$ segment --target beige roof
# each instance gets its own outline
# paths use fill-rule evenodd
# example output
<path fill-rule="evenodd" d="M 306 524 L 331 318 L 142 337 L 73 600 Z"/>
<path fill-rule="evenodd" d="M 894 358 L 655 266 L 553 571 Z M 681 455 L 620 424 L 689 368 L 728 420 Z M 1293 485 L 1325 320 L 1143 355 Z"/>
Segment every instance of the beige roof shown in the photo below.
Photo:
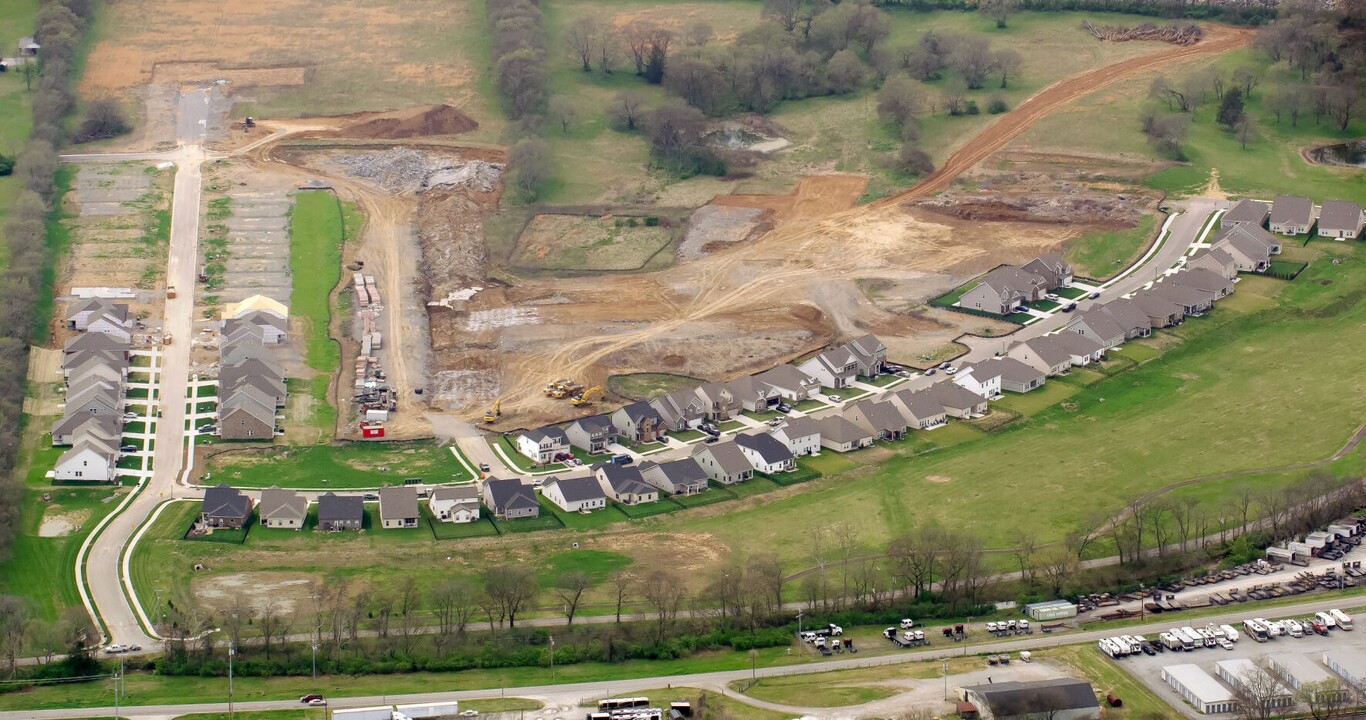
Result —
<path fill-rule="evenodd" d="M 288 308 L 279 302 L 263 295 L 253 295 L 240 302 L 227 305 L 223 315 L 224 320 L 240 318 L 252 312 L 263 311 L 271 313 L 283 318 L 288 318 Z"/>

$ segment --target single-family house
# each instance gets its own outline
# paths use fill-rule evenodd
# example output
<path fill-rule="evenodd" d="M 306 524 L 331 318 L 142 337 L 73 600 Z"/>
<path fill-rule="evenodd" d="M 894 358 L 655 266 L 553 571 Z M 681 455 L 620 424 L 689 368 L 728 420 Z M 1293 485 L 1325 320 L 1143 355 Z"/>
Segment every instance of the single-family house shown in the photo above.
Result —
<path fill-rule="evenodd" d="M 1081 335 L 1096 342 L 1107 350 L 1119 346 L 1126 338 L 1126 332 L 1109 314 L 1102 311 L 1097 308 L 1077 315 L 1065 327 L 1064 331 Z"/>
<path fill-rule="evenodd" d="M 794 456 L 785 445 L 766 432 L 738 434 L 735 438 L 735 443 L 746 458 L 757 471 L 768 474 L 791 471 L 795 469 Z"/>
<path fill-rule="evenodd" d="M 98 351 L 83 351 L 66 356 L 66 361 L 63 366 L 63 373 L 69 384 L 74 386 L 80 383 L 95 380 L 101 381 L 118 388 L 126 380 L 127 366 L 126 361 L 113 359 L 106 353 Z"/>
<path fill-rule="evenodd" d="M 1233 285 L 1232 281 L 1208 270 L 1200 269 L 1178 271 L 1163 281 L 1169 283 L 1174 283 L 1195 289 L 1208 294 L 1212 302 L 1230 295 L 1233 291 Z"/>
<path fill-rule="evenodd" d="M 1226 229 L 1241 224 L 1251 225 L 1257 227 L 1264 227 L 1270 214 L 1270 207 L 1264 202 L 1248 199 L 1244 199 L 1236 203 L 1220 217 L 1220 229 Z"/>
<path fill-rule="evenodd" d="M 213 487 L 206 489 L 201 508 L 200 523 L 208 527 L 221 528 L 242 528 L 247 524 L 253 504 L 251 498 L 240 491 L 223 482 Z"/>
<path fill-rule="evenodd" d="M 112 414 L 93 415 L 88 413 L 71 413 L 63 416 L 53 424 L 51 430 L 52 446 L 72 445 L 78 438 L 89 435 L 107 439 L 118 440 L 121 434 L 122 422 L 120 417 Z"/>
<path fill-rule="evenodd" d="M 220 367 L 218 393 L 220 398 L 226 398 L 239 387 L 245 384 L 254 385 L 272 398 L 275 407 L 282 407 L 286 401 L 287 393 L 282 371 L 272 358 L 250 358 L 235 364 Z"/>
<path fill-rule="evenodd" d="M 940 382 L 928 388 L 932 397 L 944 407 L 945 413 L 949 416 L 963 419 L 986 414 L 988 410 L 988 403 L 986 399 L 975 393 L 952 382 Z"/>
<path fill-rule="evenodd" d="M 867 334 L 847 343 L 845 347 L 854 358 L 857 366 L 857 375 L 872 378 L 882 373 L 886 357 L 887 348 L 877 337 L 871 334 Z"/>
<path fill-rule="evenodd" d="M 690 457 L 662 463 L 646 461 L 640 465 L 640 473 L 645 482 L 670 495 L 694 495 L 707 490 L 709 477 L 706 470 L 695 460 Z"/>
<path fill-rule="evenodd" d="M 271 353 L 258 337 L 250 337 L 231 342 L 225 343 L 220 346 L 220 365 L 229 367 L 239 365 L 248 360 L 261 360 L 267 364 L 272 364 Z"/>
<path fill-rule="evenodd" d="M 379 504 L 381 523 L 382 527 L 388 529 L 417 528 L 420 517 L 420 513 L 416 488 L 411 486 L 382 487 L 379 491 Z"/>
<path fill-rule="evenodd" d="M 101 321 L 113 324 L 123 331 L 112 335 L 119 340 L 127 343 L 128 338 L 124 337 L 131 326 L 132 322 L 129 317 L 129 306 L 124 303 L 116 303 L 100 298 L 91 298 L 77 301 L 67 310 L 67 327 L 79 331 L 88 331 L 92 322 Z"/>
<path fill-rule="evenodd" d="M 251 385 L 243 385 L 220 402 L 219 410 L 219 435 L 225 440 L 273 440 L 274 435 L 276 412 L 267 395 Z"/>
<path fill-rule="evenodd" d="M 910 428 L 922 430 L 933 429 L 947 424 L 947 415 L 942 404 L 936 401 L 928 389 L 915 390 L 901 389 L 887 395 L 887 402 L 899 410 Z"/>
<path fill-rule="evenodd" d="M 607 452 L 607 446 L 617 441 L 616 429 L 608 416 L 604 415 L 599 415 L 576 420 L 565 428 L 564 433 L 571 445 L 581 449 L 590 454 L 599 455 Z"/>
<path fill-rule="evenodd" d="M 250 296 L 237 303 L 231 303 L 226 306 L 222 316 L 225 319 L 241 319 L 254 312 L 266 312 L 286 320 L 288 319 L 288 308 L 282 303 L 266 296 L 257 294 Z"/>
<path fill-rule="evenodd" d="M 632 466 L 623 466 L 610 463 L 600 463 L 594 466 L 594 473 L 601 489 L 608 497 L 624 505 L 635 505 L 658 501 L 658 489 L 646 483 L 639 468 Z"/>
<path fill-rule="evenodd" d="M 252 310 L 237 318 L 230 318 L 222 321 L 221 334 L 223 338 L 229 338 L 240 328 L 249 326 L 261 329 L 261 341 L 268 345 L 275 345 L 284 342 L 287 337 L 287 320 L 275 314 L 261 310 Z"/>
<path fill-rule="evenodd" d="M 89 316 L 86 332 L 93 333 L 105 334 L 123 342 L 131 342 L 134 321 L 126 315 L 126 307 L 119 305 L 125 309 L 122 313 L 111 310 L 106 310 Z"/>
<path fill-rule="evenodd" d="M 264 527 L 294 529 L 302 529 L 307 518 L 309 504 L 307 498 L 293 490 L 280 488 L 276 486 L 263 490 L 258 508 L 261 524 Z"/>
<path fill-rule="evenodd" d="M 224 357 L 229 349 L 239 345 L 248 344 L 255 345 L 264 351 L 266 333 L 261 326 L 253 324 L 236 325 L 231 333 L 223 332 L 220 338 L 220 355 Z"/>
<path fill-rule="evenodd" d="M 1185 316 L 1199 315 L 1211 309 L 1213 305 L 1213 299 L 1211 293 L 1203 292 L 1179 283 L 1162 281 L 1155 284 L 1146 292 L 1171 303 L 1179 307 Z"/>
<path fill-rule="evenodd" d="M 1072 365 L 1072 356 L 1052 339 L 1056 336 L 1040 336 L 1012 345 L 1007 351 L 1007 356 L 1023 362 L 1048 376 L 1054 376 L 1067 372 Z"/>
<path fill-rule="evenodd" d="M 1218 249 L 1228 253 L 1233 258 L 1236 268 L 1242 272 L 1264 272 L 1269 265 L 1271 256 L 1280 252 L 1280 242 L 1275 236 L 1260 228 L 1240 225 L 1221 232 L 1211 243 L 1211 249 Z"/>
<path fill-rule="evenodd" d="M 540 507 L 533 487 L 519 479 L 501 479 L 490 477 L 485 480 L 482 487 L 482 497 L 485 505 L 496 518 L 507 520 L 522 518 L 539 517 Z"/>
<path fill-rule="evenodd" d="M 1182 306 L 1150 290 L 1137 292 L 1132 298 L 1134 305 L 1147 315 L 1153 328 L 1160 329 L 1178 325 L 1184 320 L 1185 312 Z"/>
<path fill-rule="evenodd" d="M 1192 269 L 1198 268 L 1215 272 L 1227 278 L 1232 279 L 1236 277 L 1238 270 L 1238 264 L 1234 257 L 1226 249 L 1210 247 L 1199 251 L 1186 263 L 1186 267 Z"/>
<path fill-rule="evenodd" d="M 480 517 L 478 488 L 473 484 L 466 485 L 444 486 L 434 488 L 431 492 L 428 503 L 430 511 L 438 521 L 456 523 L 476 522 Z"/>
<path fill-rule="evenodd" d="M 1338 240 L 1353 239 L 1359 236 L 1366 221 L 1361 207 L 1358 203 L 1336 200 L 1329 200 L 1322 203 L 1318 221 L 1317 234 L 1321 237 L 1330 237 Z"/>
<path fill-rule="evenodd" d="M 116 455 L 100 445 L 99 441 L 84 437 L 77 440 L 72 447 L 60 456 L 54 466 L 53 475 L 55 480 L 108 482 L 116 479 Z"/>
<path fill-rule="evenodd" d="M 735 379 L 725 384 L 726 389 L 739 403 L 744 410 L 755 412 L 766 412 L 780 404 L 782 400 L 782 395 L 776 388 L 752 376 Z"/>
<path fill-rule="evenodd" d="M 859 368 L 857 359 L 847 347 L 839 347 L 821 353 L 796 366 L 800 372 L 817 380 L 821 386 L 838 389 L 846 387 L 857 377 Z"/>
<path fill-rule="evenodd" d="M 1063 332 L 1048 336 L 1056 346 L 1062 348 L 1069 356 L 1073 366 L 1082 366 L 1103 360 L 1105 355 L 1105 348 L 1098 342 L 1077 333 Z"/>
<path fill-rule="evenodd" d="M 693 452 L 692 456 L 711 479 L 725 485 L 735 484 L 748 479 L 753 475 L 753 466 L 733 440 L 719 443 L 699 445 Z"/>
<path fill-rule="evenodd" d="M 704 421 L 704 405 L 694 389 L 685 388 L 652 400 L 649 404 L 660 416 L 664 428 L 669 432 L 677 433 L 697 428 Z"/>
<path fill-rule="evenodd" d="M 317 529 L 327 532 L 364 529 L 364 507 L 362 497 L 355 495 L 337 495 L 331 491 L 317 498 L 318 523 Z"/>
<path fill-rule="evenodd" d="M 566 512 L 588 512 L 606 507 L 607 498 L 595 477 L 581 476 L 569 478 L 552 477 L 545 481 L 541 490 L 543 496 L 552 503 Z"/>
<path fill-rule="evenodd" d="M 1125 339 L 1130 339 L 1150 336 L 1152 327 L 1152 321 L 1143 309 L 1133 300 L 1125 298 L 1117 298 L 1097 307 L 1093 307 L 1091 312 L 1100 312 L 1105 314 L 1123 330 Z"/>
<path fill-rule="evenodd" d="M 996 268 L 984 275 L 975 286 L 960 297 L 957 306 L 1005 316 L 1014 312 L 1014 308 L 1023 303 L 1036 301 L 1045 295 L 1048 289 L 1048 281 L 1040 276 L 1017 267 L 1007 265 Z"/>
<path fill-rule="evenodd" d="M 84 414 L 97 414 L 122 415 L 124 402 L 118 386 L 93 379 L 69 387 L 64 410 L 65 415 Z"/>
<path fill-rule="evenodd" d="M 1049 252 L 1043 254 L 1021 267 L 1023 271 L 1042 277 L 1046 282 L 1046 286 L 1048 290 L 1071 286 L 1073 279 L 1073 268 L 1056 253 Z"/>
<path fill-rule="evenodd" d="M 788 419 L 771 433 L 775 439 L 784 444 L 795 457 L 818 454 L 821 446 L 821 438 L 819 422 L 809 417 L 794 417 Z"/>
<path fill-rule="evenodd" d="M 871 446 L 874 442 L 874 436 L 872 432 L 860 427 L 842 416 L 831 414 L 819 419 L 821 447 L 837 452 L 849 452 Z"/>
<path fill-rule="evenodd" d="M 667 435 L 668 429 L 658 411 L 649 403 L 641 401 L 629 404 L 615 411 L 611 416 L 611 423 L 617 432 L 618 436 L 632 443 L 646 443 L 660 441 Z"/>
<path fill-rule="evenodd" d="M 36 41 L 34 36 L 25 36 L 19 40 L 18 47 L 20 58 L 31 58 L 36 57 L 42 46 Z"/>
<path fill-rule="evenodd" d="M 864 399 L 852 404 L 846 408 L 843 414 L 845 418 L 863 430 L 868 431 L 879 440 L 898 440 L 905 437 L 907 430 L 907 422 L 896 407 L 885 402 L 876 402 L 870 399 Z"/>
<path fill-rule="evenodd" d="M 1045 381 L 1045 373 L 1025 363 L 1010 357 L 1000 357 L 979 362 L 974 366 L 974 370 L 988 369 L 999 377 L 1000 389 L 1016 393 L 1025 393 L 1042 386 Z"/>
<path fill-rule="evenodd" d="M 821 382 L 815 378 L 803 372 L 793 365 L 781 364 L 754 377 L 774 388 L 786 401 L 797 403 L 810 398 L 812 394 L 820 390 Z"/>
<path fill-rule="evenodd" d="M 518 435 L 516 444 L 519 452 L 538 464 L 545 464 L 553 462 L 571 452 L 569 439 L 565 432 L 558 427 L 550 426 L 525 431 Z"/>
<path fill-rule="evenodd" d="M 725 383 L 717 382 L 708 382 L 695 388 L 695 392 L 702 405 L 704 418 L 714 423 L 724 422 L 731 419 L 736 415 L 740 414 L 742 407 L 740 400 L 730 391 Z"/>
<path fill-rule="evenodd" d="M 996 399 L 1001 396 L 1001 379 L 999 371 L 991 365 L 983 365 L 979 363 L 960 366 L 957 372 L 952 377 L 951 382 L 960 386 L 987 400 Z"/>
<path fill-rule="evenodd" d="M 129 356 L 130 343 L 124 340 L 102 333 L 85 333 L 67 340 L 64 346 L 64 353 L 68 355 L 84 351 L 99 351 L 108 353 L 115 357 L 121 357 L 126 362 Z"/>
<path fill-rule="evenodd" d="M 1279 195 L 1274 197 L 1269 220 L 1270 231 L 1284 235 L 1307 234 L 1314 223 L 1315 218 L 1314 205 L 1309 199 L 1297 196 Z"/>

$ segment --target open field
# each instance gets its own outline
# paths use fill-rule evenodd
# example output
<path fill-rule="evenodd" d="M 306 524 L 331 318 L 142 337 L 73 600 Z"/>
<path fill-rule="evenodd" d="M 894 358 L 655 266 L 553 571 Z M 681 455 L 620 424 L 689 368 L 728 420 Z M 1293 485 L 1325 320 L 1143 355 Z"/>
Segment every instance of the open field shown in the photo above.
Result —
<path fill-rule="evenodd" d="M 0 565 L 0 594 L 19 596 L 26 601 L 27 609 L 36 616 L 45 620 L 57 620 L 64 609 L 81 605 L 73 571 L 78 549 L 98 521 L 116 506 L 123 494 L 107 486 L 37 485 L 30 483 L 22 501 L 21 526 L 11 547 L 11 558 Z M 67 526 L 45 525 L 44 521 L 55 517 L 66 522 Z M 46 503 L 40 498 L 43 492 L 52 492 L 53 502 Z M 32 466 L 36 469 L 41 460 L 35 459 Z"/>
<path fill-rule="evenodd" d="M 634 400 L 646 400 L 700 384 L 700 379 L 662 373 L 638 373 L 634 374 L 609 376 L 607 388 L 611 393 Z"/>
<path fill-rule="evenodd" d="M 1107 278 L 1126 267 L 1141 254 L 1155 238 L 1158 216 L 1144 214 L 1136 226 L 1126 229 L 1089 235 L 1073 240 L 1063 258 L 1073 266 L 1075 273 L 1079 276 L 1101 279 Z"/>
<path fill-rule="evenodd" d="M 295 488 L 334 489 L 374 488 L 402 484 L 406 478 L 419 477 L 425 484 L 445 484 L 474 480 L 447 449 L 426 441 L 399 443 L 353 443 L 297 447 L 283 446 L 258 449 L 254 448 L 217 454 L 204 466 L 210 477 L 207 483 L 227 482 L 240 487 L 269 487 L 273 485 Z"/>
<path fill-rule="evenodd" d="M 636 218 L 630 218 L 630 225 L 621 217 L 607 218 L 555 214 L 534 216 L 519 237 L 517 248 L 511 260 L 512 267 L 534 270 L 605 271 L 637 270 L 643 268 L 657 256 L 662 256 L 665 265 L 673 255 L 665 250 L 671 242 L 671 230 L 662 226 L 648 227 Z"/>

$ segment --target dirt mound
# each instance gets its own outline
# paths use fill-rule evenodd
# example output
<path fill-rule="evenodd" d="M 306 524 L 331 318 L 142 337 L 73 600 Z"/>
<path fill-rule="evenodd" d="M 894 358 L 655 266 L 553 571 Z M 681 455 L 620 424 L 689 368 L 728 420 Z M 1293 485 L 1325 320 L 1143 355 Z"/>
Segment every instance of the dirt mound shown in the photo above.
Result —
<path fill-rule="evenodd" d="M 371 139 L 397 139 L 428 136 L 464 134 L 480 127 L 477 122 L 457 109 L 448 105 L 435 105 L 370 115 L 361 120 L 346 127 L 339 134 L 344 136 Z"/>

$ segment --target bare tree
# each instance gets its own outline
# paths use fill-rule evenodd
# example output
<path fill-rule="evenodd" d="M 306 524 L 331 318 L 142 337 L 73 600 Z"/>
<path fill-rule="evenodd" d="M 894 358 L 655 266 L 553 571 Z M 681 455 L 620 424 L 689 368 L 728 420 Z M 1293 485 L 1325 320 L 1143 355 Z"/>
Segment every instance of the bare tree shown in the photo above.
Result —
<path fill-rule="evenodd" d="M 1253 65 L 1243 65 L 1234 70 L 1231 77 L 1233 83 L 1241 89 L 1246 98 L 1250 98 L 1252 92 L 1260 83 L 1263 76 L 1261 69 Z"/>
<path fill-rule="evenodd" d="M 991 51 L 987 39 L 979 36 L 971 36 L 958 40 L 950 59 L 951 66 L 962 75 L 968 89 L 978 89 L 983 87 L 988 76 L 995 71 L 995 56 Z"/>
<path fill-rule="evenodd" d="M 1055 547 L 1046 550 L 1040 554 L 1037 561 L 1038 569 L 1053 597 L 1060 596 L 1065 586 L 1078 570 L 1080 561 L 1075 553 L 1064 547 Z"/>
<path fill-rule="evenodd" d="M 630 90 L 624 90 L 619 92 L 614 96 L 611 107 L 611 112 L 614 125 L 620 129 L 632 131 L 638 129 L 641 123 L 642 113 L 640 96 Z"/>
<path fill-rule="evenodd" d="M 1356 83 L 1341 82 L 1327 86 L 1324 98 L 1327 114 L 1336 124 L 1339 131 L 1346 132 L 1361 103 L 1362 95 L 1360 87 Z"/>
<path fill-rule="evenodd" d="M 352 596 L 345 619 L 347 636 L 352 643 L 358 641 L 360 626 L 368 614 L 371 600 L 371 594 L 368 586 L 363 586 Z"/>
<path fill-rule="evenodd" d="M 562 133 L 567 134 L 570 128 L 578 119 L 578 112 L 575 103 L 566 96 L 556 95 L 549 100 L 547 113 L 550 120 L 561 127 Z"/>
<path fill-rule="evenodd" d="M 483 575 L 485 593 L 498 611 L 500 622 L 505 619 L 509 627 L 515 627 L 516 616 L 534 601 L 539 591 L 534 575 L 528 568 L 512 565 L 497 565 L 486 570 Z"/>
<path fill-rule="evenodd" d="M 1038 541 L 1037 536 L 1032 528 L 1023 526 L 1016 529 L 1010 538 L 1015 547 L 1012 552 L 1020 569 L 1021 578 L 1031 587 L 1036 584 L 1034 556 L 1038 549 Z"/>
<path fill-rule="evenodd" d="M 663 642 L 669 626 L 675 619 L 686 594 L 681 579 L 672 572 L 664 570 L 654 570 L 645 580 L 642 593 L 645 600 L 656 613 L 656 642 Z"/>
<path fill-rule="evenodd" d="M 636 75 L 644 75 L 646 62 L 650 46 L 650 39 L 655 27 L 652 24 L 637 20 L 626 25 L 621 32 L 635 66 Z"/>
<path fill-rule="evenodd" d="M 850 593 L 849 582 L 851 569 L 850 565 L 858 546 L 860 534 L 856 525 L 848 520 L 835 524 L 832 530 L 832 534 L 838 554 L 841 573 L 841 588 L 837 604 L 841 607 Z"/>
<path fill-rule="evenodd" d="M 1179 88 L 1171 83 L 1166 77 L 1159 76 L 1152 81 L 1149 91 L 1149 96 L 1166 101 L 1169 110 L 1178 110 L 1182 112 L 1189 112 L 1194 109 L 1195 99 L 1183 88 Z"/>
<path fill-rule="evenodd" d="M 233 594 L 225 608 L 220 611 L 220 625 L 227 635 L 229 642 L 236 647 L 243 647 L 243 632 L 246 626 L 250 624 L 255 615 L 255 609 L 247 603 L 242 594 Z"/>
<path fill-rule="evenodd" d="M 838 95 L 846 94 L 858 89 L 865 81 L 867 77 L 867 67 L 852 50 L 845 49 L 835 53 L 827 63 L 827 79 L 831 92 Z"/>
<path fill-rule="evenodd" d="M 765 0 L 763 7 L 763 16 L 775 19 L 785 31 L 792 32 L 797 26 L 803 0 Z"/>
<path fill-rule="evenodd" d="M 1023 63 L 1023 59 L 1020 53 L 1013 49 L 1008 48 L 992 53 L 992 61 L 995 71 L 1000 74 L 1001 79 L 1000 88 L 1006 88 L 1010 78 L 1019 76 Z"/>
<path fill-rule="evenodd" d="M 5 595 L 0 597 L 0 650 L 5 660 L 8 676 L 14 677 L 17 665 L 17 660 L 23 649 L 24 641 L 29 625 L 29 614 L 21 598 Z"/>
<path fill-rule="evenodd" d="M 257 626 L 260 634 L 263 652 L 266 659 L 270 660 L 273 644 L 278 641 L 283 641 L 291 621 L 275 599 L 270 599 L 260 608 Z"/>
<path fill-rule="evenodd" d="M 1020 5 L 1020 0 L 980 0 L 978 6 L 979 12 L 993 20 L 998 28 L 1006 28 L 1009 16 L 1018 10 Z"/>
<path fill-rule="evenodd" d="M 1240 143 L 1242 149 L 1246 150 L 1249 142 L 1253 138 L 1255 131 L 1254 121 L 1250 113 L 1243 113 L 1235 123 L 1233 129 L 1236 137 Z"/>
<path fill-rule="evenodd" d="M 466 580 L 458 578 L 448 578 L 435 584 L 431 591 L 431 603 L 438 622 L 437 644 L 439 652 L 444 644 L 454 635 L 463 635 L 477 605 L 477 591 L 474 585 Z"/>
<path fill-rule="evenodd" d="M 404 655 L 408 654 L 411 650 L 412 637 L 418 629 L 419 609 L 422 596 L 415 579 L 409 574 L 400 584 L 398 597 L 397 608 L 399 619 L 399 629 Z"/>
<path fill-rule="evenodd" d="M 593 586 L 593 580 L 589 575 L 581 571 L 570 571 L 559 576 L 556 581 L 554 592 L 563 603 L 568 626 L 572 626 L 575 615 L 584 592 Z"/>
<path fill-rule="evenodd" d="M 683 39 L 685 44 L 691 47 L 700 47 L 707 44 L 712 38 L 714 33 L 711 25 L 703 20 L 693 20 L 686 25 L 683 30 Z"/>
<path fill-rule="evenodd" d="M 535 200 L 553 174 L 553 163 L 550 148 L 547 142 L 539 138 L 526 138 L 515 143 L 509 151 L 508 160 L 508 182 L 526 202 Z"/>
<path fill-rule="evenodd" d="M 376 595 L 373 604 L 373 621 L 376 634 L 382 640 L 389 639 L 391 617 L 394 609 L 395 599 L 392 593 L 386 591 Z"/>
<path fill-rule="evenodd" d="M 611 573 L 610 580 L 614 591 L 615 609 L 615 623 L 620 626 L 623 606 L 631 596 L 636 586 L 635 578 L 630 572 L 619 570 Z"/>
<path fill-rule="evenodd" d="M 1239 716 L 1248 720 L 1263 720 L 1280 715 L 1285 691 L 1284 686 L 1268 667 L 1265 659 L 1253 660 L 1253 665 L 1242 672 L 1235 682 L 1230 683 L 1237 703 Z"/>

